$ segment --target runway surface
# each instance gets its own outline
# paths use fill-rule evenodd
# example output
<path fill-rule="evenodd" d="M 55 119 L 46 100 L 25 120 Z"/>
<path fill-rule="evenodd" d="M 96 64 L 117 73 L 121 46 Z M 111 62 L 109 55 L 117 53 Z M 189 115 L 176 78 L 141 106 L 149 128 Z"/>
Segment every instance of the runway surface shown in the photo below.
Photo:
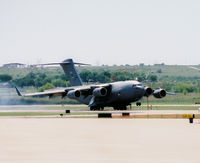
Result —
<path fill-rule="evenodd" d="M 44 105 L 27 105 L 22 106 L 0 106 L 0 114 L 9 113 L 18 113 L 18 116 L 0 116 L 0 162 L 13 163 L 11 162 L 19 163 L 24 162 L 28 163 L 43 162 L 53 163 L 57 162 L 62 163 L 66 162 L 75 163 L 113 163 L 130 163 L 134 162 L 145 163 L 155 163 L 166 162 L 175 163 L 179 162 L 184 163 L 195 163 L 199 162 L 200 136 L 200 119 L 194 119 L 194 123 L 190 124 L 188 119 L 127 119 L 123 118 L 111 119 L 98 119 L 98 113 L 102 111 L 89 111 L 87 107 L 83 105 L 69 105 L 65 106 L 59 105 L 48 106 Z M 122 112 L 127 112 L 131 115 L 185 114 L 199 114 L 199 110 L 135 110 L 119 111 L 107 110 L 102 113 L 112 113 L 113 116 L 122 114 Z M 33 113 L 55 113 L 55 115 L 20 116 L 19 115 L 24 112 Z M 71 114 L 65 114 L 65 108 L 71 107 Z M 63 116 L 59 116 L 62 112 Z"/>
<path fill-rule="evenodd" d="M 170 120 L 162 119 L 77 119 L 55 118 L 26 118 L 0 117 L 0 162 L 11 163 L 15 162 L 16 163 L 42 163 L 46 162 L 51 163 L 64 163 L 68 162 L 73 163 L 130 163 L 134 162 L 145 163 L 159 163 L 164 162 L 175 163 L 179 162 L 184 163 L 199 163 L 200 137 L 200 125 L 198 120 L 195 120 L 193 124 L 188 123 L 188 120 L 184 119 L 168 119 Z"/>
<path fill-rule="evenodd" d="M 149 115 L 155 115 L 153 118 L 161 118 L 159 117 L 166 118 L 180 118 L 181 113 L 182 114 L 195 114 L 195 115 L 199 114 L 196 118 L 200 118 L 200 112 L 197 108 L 198 108 L 198 105 L 176 105 L 176 106 L 180 107 L 181 106 L 187 106 L 187 108 L 193 107 L 192 108 L 194 109 L 188 110 L 137 110 L 139 109 L 135 110 L 118 111 L 111 109 L 107 109 L 103 111 L 90 111 L 88 107 L 84 105 L 12 105 L 8 106 L 0 106 L 0 117 L 5 116 L 9 117 L 10 116 L 14 117 L 29 118 L 35 117 L 46 118 L 60 118 L 62 113 L 62 118 L 96 118 L 98 117 L 98 113 L 112 113 L 113 118 L 122 115 L 122 113 L 127 112 L 130 114 L 130 118 L 152 118 L 153 117 Z M 65 114 L 66 109 L 70 109 L 70 114 Z M 163 107 L 175 106 L 175 105 L 159 105 Z M 147 117 L 145 117 L 142 115 L 147 115 Z M 139 117 L 140 115 L 143 116 L 144 117 Z M 171 116 L 166 116 L 166 115 L 170 115 Z"/>

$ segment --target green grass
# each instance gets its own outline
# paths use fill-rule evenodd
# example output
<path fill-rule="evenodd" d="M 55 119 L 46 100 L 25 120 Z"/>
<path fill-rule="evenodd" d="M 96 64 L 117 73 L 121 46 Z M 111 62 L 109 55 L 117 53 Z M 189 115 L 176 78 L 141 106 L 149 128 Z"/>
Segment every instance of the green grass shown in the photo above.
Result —
<path fill-rule="evenodd" d="M 82 67 L 78 67 L 78 68 L 80 72 L 85 69 L 87 69 L 93 71 L 101 71 L 105 70 L 116 71 L 122 71 L 139 72 L 143 72 L 148 74 L 149 73 L 153 73 L 159 76 L 160 77 L 167 76 L 171 77 L 169 76 L 178 77 L 176 76 L 188 77 L 200 77 L 200 72 L 197 70 L 195 70 L 188 67 L 190 66 L 184 65 L 147 65 L 141 66 L 135 65 L 133 66 L 102 66 L 96 67 L 98 66 Z M 162 73 L 157 73 L 157 69 L 158 70 L 161 69 L 162 71 Z M 192 67 L 195 67 L 200 68 L 200 66 L 195 65 Z"/>
<path fill-rule="evenodd" d="M 67 115 L 94 115 L 98 113 L 79 113 L 81 112 L 67 114 L 61 113 L 50 113 L 34 112 L 3 112 L 5 113 L 0 113 L 0 116 L 60 116 L 60 114 L 63 114 L 64 116 Z"/>
<path fill-rule="evenodd" d="M 198 110 L 196 109 L 200 108 L 200 106 L 156 106 L 152 105 L 152 110 Z M 142 105 L 144 106 L 136 107 L 137 106 L 133 107 L 133 110 L 147 110 L 147 106 L 146 105 Z"/>
<path fill-rule="evenodd" d="M 63 114 L 64 116 L 67 115 L 96 115 L 97 113 L 98 112 L 93 112 L 89 113 L 85 112 L 75 112 L 67 114 L 62 112 L 51 113 L 45 112 L 25 112 L 27 111 L 22 112 L 18 112 L 12 111 L 14 112 L 2 112 L 1 111 L 0 116 L 60 116 L 60 114 Z"/>
<path fill-rule="evenodd" d="M 200 93 L 189 93 L 185 95 L 181 93 L 177 93 L 176 95 L 167 95 L 166 97 L 159 99 L 152 97 L 154 96 L 149 97 L 149 100 L 151 104 L 179 104 L 177 105 L 186 104 L 194 104 L 199 102 L 200 104 Z M 147 99 L 145 98 L 143 98 L 142 101 L 142 103 L 146 103 Z"/>
<path fill-rule="evenodd" d="M 189 77 L 200 77 L 200 72 L 197 70 L 192 69 L 190 68 L 186 65 L 145 65 L 143 66 L 134 65 L 130 66 L 85 66 L 77 67 L 77 70 L 80 72 L 86 69 L 91 71 L 95 71 L 100 72 L 105 70 L 114 71 L 124 71 L 137 72 L 154 73 L 160 77 L 165 76 L 171 76 L 178 77 L 176 76 Z M 45 73 L 50 76 L 54 76 L 56 75 L 63 74 L 63 71 L 61 67 L 54 67 L 34 68 L 8 68 L 0 67 L 0 74 L 7 74 L 11 75 L 15 78 L 19 78 L 24 76 L 31 72 L 38 72 Z M 157 69 L 158 70 L 161 69 L 162 71 L 162 73 L 157 73 Z M 192 66 L 195 67 L 200 68 L 200 65 L 196 65 Z"/>

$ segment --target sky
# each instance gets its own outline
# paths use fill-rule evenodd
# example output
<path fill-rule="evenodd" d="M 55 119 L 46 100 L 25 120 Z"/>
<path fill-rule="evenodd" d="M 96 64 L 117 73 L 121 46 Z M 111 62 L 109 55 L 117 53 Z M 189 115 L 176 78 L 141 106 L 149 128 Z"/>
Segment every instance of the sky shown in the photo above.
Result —
<path fill-rule="evenodd" d="M 62 61 L 68 58 L 72 58 L 77 62 L 89 63 L 93 65 L 123 65 L 128 64 L 133 65 L 142 63 L 147 64 L 156 64 L 163 63 L 167 64 L 190 65 L 200 64 L 200 0 L 16 0 L 0 0 L 0 65 L 7 63 L 16 62 L 28 64 L 58 62 Z"/>

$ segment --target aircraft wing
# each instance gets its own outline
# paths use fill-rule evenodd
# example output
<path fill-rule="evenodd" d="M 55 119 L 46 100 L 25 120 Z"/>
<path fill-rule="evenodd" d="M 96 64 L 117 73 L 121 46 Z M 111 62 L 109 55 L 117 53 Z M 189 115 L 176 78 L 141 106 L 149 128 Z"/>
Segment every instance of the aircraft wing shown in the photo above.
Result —
<path fill-rule="evenodd" d="M 173 86 L 171 92 L 167 92 L 168 95 L 176 95 L 174 88 Z"/>
<path fill-rule="evenodd" d="M 48 97 L 58 96 L 65 97 L 69 91 L 74 90 L 76 90 L 80 91 L 82 95 L 89 96 L 87 95 L 92 95 L 92 91 L 96 88 L 102 87 L 106 88 L 110 86 L 110 84 L 102 84 L 100 85 L 94 85 L 78 86 L 70 87 L 60 88 L 50 89 L 43 92 L 40 92 L 30 93 L 22 95 L 20 91 L 19 91 L 17 87 L 15 87 L 16 89 L 16 91 L 19 96 L 28 97 L 39 97 L 50 96 Z"/>
<path fill-rule="evenodd" d="M 190 66 L 188 66 L 189 68 L 200 71 L 200 69 L 196 67 Z"/>
<path fill-rule="evenodd" d="M 16 87 L 15 86 L 18 95 L 20 96 L 27 97 L 42 97 L 47 96 L 51 97 L 56 96 L 62 96 L 62 97 L 66 96 L 67 92 L 66 91 L 65 92 L 66 88 L 60 88 L 47 90 L 43 92 L 40 92 L 30 93 L 22 95 Z"/>
<path fill-rule="evenodd" d="M 176 95 L 176 93 L 174 92 L 165 92 L 169 95 Z"/>

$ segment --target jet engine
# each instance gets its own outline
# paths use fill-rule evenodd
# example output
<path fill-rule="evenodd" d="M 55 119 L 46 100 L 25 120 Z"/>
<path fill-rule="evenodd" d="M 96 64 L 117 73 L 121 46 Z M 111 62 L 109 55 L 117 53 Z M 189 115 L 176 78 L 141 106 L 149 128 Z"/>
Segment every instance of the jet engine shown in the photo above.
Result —
<path fill-rule="evenodd" d="M 67 93 L 68 98 L 75 99 L 75 98 L 79 98 L 81 94 L 82 93 L 78 90 L 72 90 Z"/>
<path fill-rule="evenodd" d="M 143 88 L 145 89 L 145 93 L 144 96 L 149 97 L 153 92 L 152 88 L 148 87 Z"/>
<path fill-rule="evenodd" d="M 166 91 L 164 89 L 158 88 L 160 89 L 156 89 L 153 93 L 153 96 L 156 98 L 162 98 L 166 96 Z"/>
<path fill-rule="evenodd" d="M 107 89 L 102 87 L 98 87 L 100 88 L 95 88 L 93 91 L 93 95 L 97 97 L 104 96 L 108 95 L 107 94 Z"/>

